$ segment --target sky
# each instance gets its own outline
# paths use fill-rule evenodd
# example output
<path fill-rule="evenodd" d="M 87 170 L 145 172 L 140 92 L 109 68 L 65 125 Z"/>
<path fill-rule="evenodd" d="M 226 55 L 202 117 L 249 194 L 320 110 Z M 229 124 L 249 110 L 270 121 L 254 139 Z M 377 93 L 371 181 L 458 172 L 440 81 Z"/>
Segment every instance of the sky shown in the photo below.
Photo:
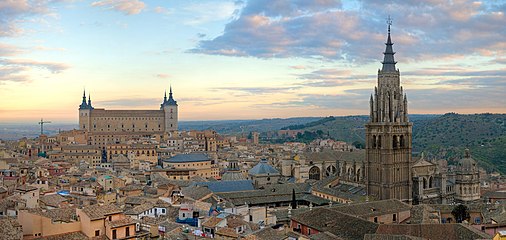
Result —
<path fill-rule="evenodd" d="M 364 0 L 347 1 L 329 0 L 258 0 L 254 1 L 198 0 L 0 0 L 0 122 L 30 122 L 42 118 L 56 122 L 76 122 L 84 88 L 90 94 L 94 107 L 110 109 L 159 109 L 164 93 L 172 86 L 175 100 L 179 103 L 179 120 L 249 119 L 368 114 L 368 100 L 376 84 L 377 72 L 381 66 L 387 33 L 386 17 L 391 16 L 393 22 L 391 29 L 396 61 L 401 74 L 401 82 L 408 97 L 410 114 L 458 112 L 463 113 L 506 113 L 506 1 L 428 0 L 396 0 L 386 1 Z"/>

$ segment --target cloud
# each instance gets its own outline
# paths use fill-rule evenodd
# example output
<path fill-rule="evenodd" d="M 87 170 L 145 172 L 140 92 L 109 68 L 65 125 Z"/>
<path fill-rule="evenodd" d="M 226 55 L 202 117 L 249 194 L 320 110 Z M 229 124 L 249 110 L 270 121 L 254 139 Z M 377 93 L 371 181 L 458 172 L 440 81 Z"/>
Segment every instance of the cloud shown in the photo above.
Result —
<path fill-rule="evenodd" d="M 0 58 L 0 84 L 7 82 L 27 82 L 31 80 L 31 79 L 27 72 L 33 69 L 37 69 L 46 70 L 53 74 L 61 73 L 60 72 L 69 68 L 68 64 L 53 62 L 47 62 L 37 61 L 26 59 L 5 59 Z"/>
<path fill-rule="evenodd" d="M 162 73 L 160 73 L 156 75 L 157 77 L 162 79 L 166 79 L 170 77 L 170 75 Z"/>
<path fill-rule="evenodd" d="M 299 74 L 297 76 L 299 79 L 306 80 L 301 84 L 306 86 L 321 87 L 349 86 L 365 83 L 371 82 L 377 76 L 370 74 L 372 75 L 357 74 L 349 69 L 319 69 L 309 73 Z"/>
<path fill-rule="evenodd" d="M 248 1 L 239 15 L 227 24 L 222 34 L 212 39 L 202 40 L 191 52 L 217 55 L 236 56 L 251 56 L 261 58 L 288 58 L 292 57 L 338 59 L 359 63 L 375 61 L 384 49 L 383 43 L 386 38 L 386 26 L 384 18 L 393 12 L 394 24 L 392 31 L 396 50 L 402 53 L 402 57 L 408 60 L 417 61 L 439 57 L 476 54 L 484 56 L 498 56 L 506 54 L 506 44 L 503 40 L 506 36 L 506 19 L 504 12 L 506 7 L 466 0 L 458 1 L 445 0 L 439 1 L 391 1 L 387 4 L 381 1 L 357 0 L 358 10 L 343 9 L 339 1 L 314 1 L 260 0 L 258 1 Z"/>
<path fill-rule="evenodd" d="M 12 36 L 16 36 L 21 34 L 25 31 L 19 26 L 21 22 L 20 20 L 29 17 L 33 16 L 46 14 L 50 13 L 49 6 L 52 3 L 57 1 L 47 0 L 32 1 L 26 0 L 2 0 L 0 3 L 0 37 Z"/>
<path fill-rule="evenodd" d="M 154 8 L 154 12 L 159 14 L 168 15 L 169 15 L 173 13 L 173 10 L 170 10 L 164 7 L 158 6 Z"/>
<path fill-rule="evenodd" d="M 291 87 L 228 87 L 214 88 L 214 90 L 223 91 L 241 92 L 249 95 L 268 94 L 293 91 L 301 87 L 297 86 L 293 86 Z"/>
<path fill-rule="evenodd" d="M 96 7 L 101 7 L 105 9 L 110 9 L 121 12 L 127 15 L 132 15 L 139 14 L 146 6 L 147 5 L 143 2 L 138 0 L 103 0 L 99 1 L 96 1 L 92 3 L 91 2 L 91 6 Z"/>
<path fill-rule="evenodd" d="M 0 43 L 0 57 L 7 56 L 13 56 L 23 52 L 21 49 L 13 45 Z"/>

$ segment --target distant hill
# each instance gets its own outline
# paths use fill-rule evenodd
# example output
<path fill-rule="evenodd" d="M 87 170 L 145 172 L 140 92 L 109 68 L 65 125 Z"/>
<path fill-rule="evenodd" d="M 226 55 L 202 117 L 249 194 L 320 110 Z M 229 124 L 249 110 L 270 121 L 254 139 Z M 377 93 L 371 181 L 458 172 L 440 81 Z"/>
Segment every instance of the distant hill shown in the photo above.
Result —
<path fill-rule="evenodd" d="M 297 117 L 293 118 L 289 118 L 283 119 L 279 118 L 255 120 L 227 120 L 205 121 L 179 121 L 179 130 L 203 130 L 212 129 L 216 131 L 221 134 L 227 134 L 238 135 L 242 134 L 246 135 L 254 131 L 261 132 L 272 131 L 276 131 L 286 126 L 291 125 L 301 125 L 312 122 L 322 119 L 322 117 Z"/>
<path fill-rule="evenodd" d="M 488 170 L 497 170 L 506 174 L 506 114 L 476 114 L 468 115 L 449 113 L 442 115 L 409 115 L 410 119 L 413 123 L 413 152 L 416 154 L 422 151 L 426 152 L 429 157 L 435 157 L 447 159 L 451 161 L 456 160 L 462 157 L 465 148 L 470 148 L 473 158 L 480 161 L 480 165 Z M 288 129 L 308 131 L 322 131 L 334 139 L 341 140 L 352 143 L 358 141 L 365 144 L 365 131 L 364 126 L 368 120 L 368 116 L 346 116 L 344 117 L 329 117 L 314 122 L 308 123 L 303 126 L 287 126 L 283 129 Z"/>

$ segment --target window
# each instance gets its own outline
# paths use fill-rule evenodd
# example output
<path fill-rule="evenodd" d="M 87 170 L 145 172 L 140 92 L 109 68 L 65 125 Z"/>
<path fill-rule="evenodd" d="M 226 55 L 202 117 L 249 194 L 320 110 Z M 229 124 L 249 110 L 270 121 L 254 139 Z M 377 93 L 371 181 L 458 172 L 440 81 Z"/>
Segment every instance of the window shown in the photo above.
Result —
<path fill-rule="evenodd" d="M 378 218 L 376 217 L 374 217 L 374 222 L 377 223 L 378 222 Z"/>
<path fill-rule="evenodd" d="M 165 214 L 166 213 L 166 209 L 164 207 L 163 209 L 162 207 L 161 212 Z"/>
<path fill-rule="evenodd" d="M 311 230 L 312 229 L 308 228 L 308 235 L 311 235 Z"/>
<path fill-rule="evenodd" d="M 95 236 L 100 236 L 100 230 L 96 230 L 95 232 Z"/>
<path fill-rule="evenodd" d="M 108 217 L 109 221 L 112 221 L 112 216 L 110 216 Z"/>
<path fill-rule="evenodd" d="M 115 239 L 117 238 L 117 234 L 116 231 L 118 231 L 114 229 L 113 231 L 112 229 L 112 238 Z"/>
<path fill-rule="evenodd" d="M 129 229 L 131 228 L 127 227 L 126 228 L 125 236 L 127 237 L 130 236 L 130 230 Z"/>
<path fill-rule="evenodd" d="M 476 217 L 475 220 L 475 221 L 476 224 L 480 224 L 481 222 L 481 218 L 480 217 Z"/>
<path fill-rule="evenodd" d="M 396 214 L 393 214 L 392 220 L 395 222 L 396 220 L 397 222 L 397 218 Z"/>

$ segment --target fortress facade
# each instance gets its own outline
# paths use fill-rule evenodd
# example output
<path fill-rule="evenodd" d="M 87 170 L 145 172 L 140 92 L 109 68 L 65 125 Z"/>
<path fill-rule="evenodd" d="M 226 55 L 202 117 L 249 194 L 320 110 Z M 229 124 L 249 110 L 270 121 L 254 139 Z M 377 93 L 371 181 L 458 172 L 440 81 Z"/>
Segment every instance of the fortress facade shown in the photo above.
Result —
<path fill-rule="evenodd" d="M 88 143 L 92 145 L 102 145 L 111 144 L 134 138 L 147 137 L 153 137 L 158 138 L 163 136 L 167 133 L 178 130 L 178 104 L 173 97 L 172 88 L 170 88 L 169 97 L 165 94 L 164 98 L 159 110 L 107 110 L 103 108 L 96 108 L 92 106 L 91 98 L 83 93 L 82 103 L 79 107 L 79 128 L 87 133 L 88 137 Z"/>

